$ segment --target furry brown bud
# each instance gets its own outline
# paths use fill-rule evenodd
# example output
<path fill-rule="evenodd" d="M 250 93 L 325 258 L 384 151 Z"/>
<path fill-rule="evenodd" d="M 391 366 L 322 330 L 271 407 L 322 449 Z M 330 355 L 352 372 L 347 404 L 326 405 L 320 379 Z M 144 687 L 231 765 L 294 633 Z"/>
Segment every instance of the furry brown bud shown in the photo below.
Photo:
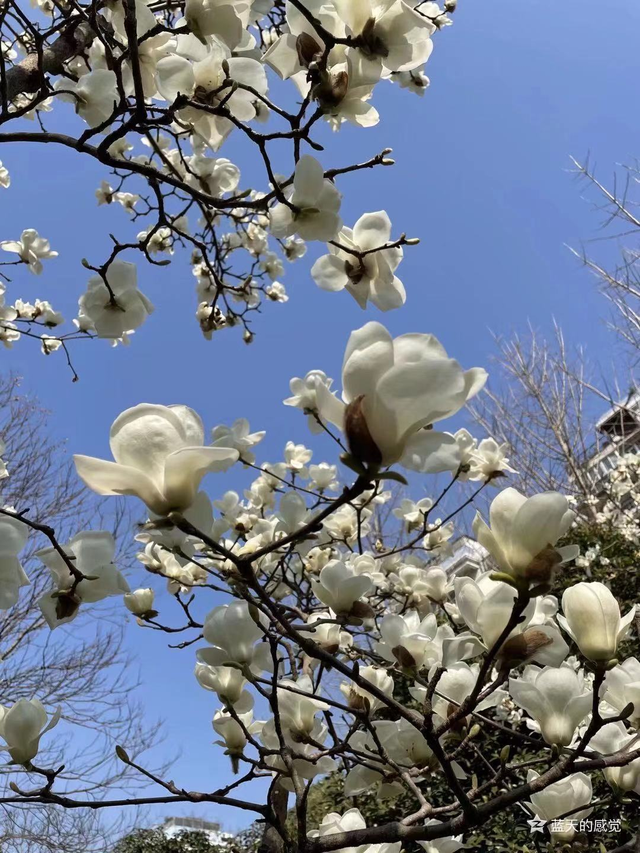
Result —
<path fill-rule="evenodd" d="M 539 629 L 534 628 L 530 628 L 508 640 L 501 649 L 500 656 L 503 660 L 513 666 L 531 659 L 540 649 L 550 644 L 552 640 L 549 636 Z"/>

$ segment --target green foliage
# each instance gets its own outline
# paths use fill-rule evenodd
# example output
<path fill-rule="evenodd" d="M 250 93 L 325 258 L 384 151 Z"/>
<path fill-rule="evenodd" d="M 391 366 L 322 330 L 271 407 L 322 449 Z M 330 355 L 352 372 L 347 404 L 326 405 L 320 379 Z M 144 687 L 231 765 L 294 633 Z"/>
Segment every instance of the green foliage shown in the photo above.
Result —
<path fill-rule="evenodd" d="M 228 853 L 228 847 L 212 844 L 205 833 L 198 831 L 188 831 L 182 832 L 174 838 L 167 838 L 160 829 L 148 829 L 144 830 L 137 830 L 116 844 L 113 853 Z"/>

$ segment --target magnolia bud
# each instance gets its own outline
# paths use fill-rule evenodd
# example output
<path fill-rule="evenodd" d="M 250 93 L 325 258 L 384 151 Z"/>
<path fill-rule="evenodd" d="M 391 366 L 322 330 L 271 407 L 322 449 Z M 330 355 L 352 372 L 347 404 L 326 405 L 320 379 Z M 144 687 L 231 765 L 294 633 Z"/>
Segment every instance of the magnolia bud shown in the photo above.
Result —
<path fill-rule="evenodd" d="M 540 583 L 548 582 L 552 579 L 557 567 L 562 563 L 562 557 L 552 546 L 548 546 L 538 553 L 529 565 L 524 572 L 524 577 L 531 582 Z"/>
<path fill-rule="evenodd" d="M 313 62 L 317 60 L 318 55 L 322 53 L 322 48 L 312 36 L 306 33 L 301 33 L 296 40 L 296 49 L 299 62 L 303 67 L 308 68 Z"/>
<path fill-rule="evenodd" d="M 367 464 L 380 465 L 382 461 L 382 454 L 373 439 L 369 430 L 363 410 L 364 395 L 360 395 L 348 404 L 345 411 L 345 421 L 344 430 L 348 446 L 351 453 L 356 459 Z"/>
<path fill-rule="evenodd" d="M 130 593 L 124 595 L 124 603 L 127 609 L 136 616 L 149 616 L 153 611 L 154 591 L 150 588 L 137 589 Z"/>
<path fill-rule="evenodd" d="M 507 640 L 499 653 L 501 658 L 511 666 L 516 665 L 530 659 L 542 648 L 548 645 L 552 642 L 552 638 L 542 631 L 535 628 L 529 628 L 523 632 Z"/>

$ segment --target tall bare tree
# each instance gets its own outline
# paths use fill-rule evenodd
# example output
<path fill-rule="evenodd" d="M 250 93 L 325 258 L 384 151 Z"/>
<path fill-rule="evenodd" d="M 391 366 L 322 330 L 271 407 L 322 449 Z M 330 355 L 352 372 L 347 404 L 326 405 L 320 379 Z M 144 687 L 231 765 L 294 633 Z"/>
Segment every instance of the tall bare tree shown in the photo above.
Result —
<path fill-rule="evenodd" d="M 133 752 L 144 752 L 157 739 L 158 731 L 153 725 L 140 725 L 141 716 L 135 697 L 136 674 L 122 646 L 124 623 L 114 610 L 101 610 L 101 618 L 88 620 L 80 629 L 51 633 L 36 603 L 51 583 L 46 569 L 33 555 L 39 544 L 35 538 L 25 562 L 31 582 L 15 607 L 0 613 L 0 703 L 6 704 L 38 695 L 51 706 L 63 705 L 66 721 L 84 729 L 86 735 L 80 740 L 61 724 L 58 737 L 50 739 L 46 760 L 50 766 L 60 766 L 63 754 L 73 773 L 66 774 L 68 788 L 100 795 L 100 789 L 124 789 L 130 785 L 121 763 L 114 760 L 113 742 L 126 743 Z M 131 519 L 119 505 L 114 512 L 103 516 L 101 503 L 80 486 L 70 467 L 64 444 L 52 437 L 48 425 L 48 414 L 35 400 L 24 393 L 16 376 L 0 376 L 0 434 L 6 445 L 6 459 L 11 475 L 0 482 L 0 502 L 20 510 L 29 509 L 32 516 L 53 526 L 62 542 L 98 518 L 114 532 L 131 527 Z M 115 828 L 90 813 L 62 812 L 45 804 L 35 809 L 3 804 L 0 822 L 0 849 L 5 853 L 22 853 L 28 851 L 57 851 L 71 853 L 104 850 L 106 838 Z"/>

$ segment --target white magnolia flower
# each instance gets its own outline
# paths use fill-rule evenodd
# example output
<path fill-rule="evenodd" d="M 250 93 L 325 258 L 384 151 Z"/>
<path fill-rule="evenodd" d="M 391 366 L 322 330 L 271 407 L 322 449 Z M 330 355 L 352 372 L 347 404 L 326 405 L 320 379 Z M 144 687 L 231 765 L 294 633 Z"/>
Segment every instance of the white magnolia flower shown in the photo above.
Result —
<path fill-rule="evenodd" d="M 485 438 L 479 443 L 472 456 L 471 465 L 471 469 L 469 479 L 476 480 L 484 480 L 492 478 L 497 473 L 509 472 L 516 473 L 510 465 L 506 454 L 510 448 L 507 443 L 498 444 L 493 438 Z"/>
<path fill-rule="evenodd" d="M 344 630 L 340 624 L 335 621 L 336 617 L 333 611 L 311 613 L 307 621 L 308 630 L 303 630 L 299 632 L 332 654 L 341 649 L 349 648 L 353 643 L 353 639 L 350 633 Z"/>
<path fill-rule="evenodd" d="M 562 842 L 570 842 L 574 836 L 579 822 L 590 814 L 593 810 L 589 806 L 592 799 L 592 785 L 590 777 L 584 773 L 576 773 L 548 786 L 541 791 L 531 795 L 530 805 L 536 817 L 543 820 L 549 824 L 549 829 L 553 841 Z M 527 783 L 537 778 L 539 774 L 531 770 L 527 773 Z M 566 813 L 572 813 L 566 819 L 556 820 Z"/>
<path fill-rule="evenodd" d="M 310 487 L 318 491 L 326 491 L 324 490 L 335 491 L 338 489 L 337 474 L 337 466 L 323 462 L 317 464 L 313 464 L 309 466 L 309 475 L 311 480 Z"/>
<path fill-rule="evenodd" d="M 205 36 L 215 35 L 222 39 L 231 50 L 235 49 L 243 39 L 245 28 L 248 24 L 251 5 L 250 0 L 241 1 L 233 0 L 186 0 L 184 7 L 185 20 L 191 32 L 195 34 L 202 42 L 206 43 Z"/>
<path fill-rule="evenodd" d="M 393 510 L 393 514 L 396 518 L 404 520 L 408 532 L 415 529 L 423 526 L 426 515 L 433 505 L 433 501 L 429 498 L 425 498 L 415 501 L 409 498 L 405 498 L 400 501 L 400 505 Z"/>
<path fill-rule="evenodd" d="M 551 558 L 552 563 L 543 558 L 548 549 L 553 549 L 557 542 L 569 529 L 575 517 L 575 512 L 571 510 L 565 497 L 557 492 L 546 492 L 527 498 L 513 488 L 507 488 L 498 494 L 491 503 L 489 518 L 491 529 L 477 512 L 472 527 L 479 543 L 488 550 L 501 571 L 516 577 L 523 577 L 528 580 L 545 582 L 551 579 L 553 567 L 560 562 L 574 558 L 578 551 L 577 546 L 569 546 L 555 550 Z"/>
<path fill-rule="evenodd" d="M 231 603 L 215 607 L 205 618 L 203 633 L 205 641 L 213 647 L 200 649 L 198 655 L 200 661 L 212 666 L 223 666 L 231 662 L 249 665 L 255 664 L 265 670 L 270 647 L 265 643 L 258 643 L 263 637 L 268 623 L 266 617 L 258 611 L 251 608 L 245 600 L 236 600 Z"/>
<path fill-rule="evenodd" d="M 291 206 L 280 202 L 270 210 L 270 228 L 274 237 L 283 238 L 296 234 L 305 240 L 318 240 L 327 241 L 333 239 L 343 224 L 339 215 L 341 195 L 331 180 L 325 179 L 323 169 L 319 161 L 310 155 L 305 155 L 297 162 L 292 186 L 285 188 L 285 194 Z"/>
<path fill-rule="evenodd" d="M 239 453 L 241 461 L 251 464 L 255 464 L 255 454 L 250 450 L 262 441 L 267 432 L 263 431 L 251 433 L 249 422 L 246 418 L 239 418 L 229 427 L 225 425 L 218 425 L 212 429 L 212 447 L 235 448 Z"/>
<path fill-rule="evenodd" d="M 245 688 L 247 680 L 239 669 L 235 667 L 217 666 L 212 666 L 200 661 L 200 649 L 197 654 L 198 660 L 195 670 L 196 677 L 200 685 L 205 689 L 215 692 L 224 704 L 233 706 L 239 713 L 243 713 L 253 708 L 254 698 Z"/>
<path fill-rule="evenodd" d="M 321 570 L 319 580 L 311 580 L 311 586 L 316 597 L 338 614 L 349 614 L 362 596 L 373 589 L 373 584 L 369 577 L 357 574 L 340 560 L 332 560 Z"/>
<path fill-rule="evenodd" d="M 636 657 L 631 657 L 609 671 L 605 677 L 603 699 L 619 713 L 631 703 L 633 703 L 633 711 L 629 719 L 630 724 L 640 727 L 640 662 Z"/>
<path fill-rule="evenodd" d="M 20 588 L 29 584 L 29 580 L 18 558 L 19 554 L 26 545 L 29 529 L 26 525 L 17 519 L 6 515 L 0 515 L 0 610 L 7 610 L 18 602 Z"/>
<path fill-rule="evenodd" d="M 287 468 L 295 474 L 304 478 L 308 477 L 308 470 L 306 467 L 307 463 L 312 459 L 313 452 L 307 448 L 302 444 L 296 444 L 292 441 L 288 441 L 284 450 L 284 461 Z"/>
<path fill-rule="evenodd" d="M 35 229 L 25 229 L 22 233 L 20 239 L 16 241 L 4 241 L 0 242 L 0 246 L 4 251 L 16 253 L 18 254 L 22 262 L 26 263 L 30 272 L 39 275 L 43 269 L 42 260 L 53 258 L 58 256 L 57 252 L 51 250 L 49 241 L 39 235 Z"/>
<path fill-rule="evenodd" d="M 204 427 L 197 413 L 183 405 L 166 406 L 150 404 L 141 404 L 123 412 L 112 425 L 110 432 L 110 445 L 115 462 L 79 455 L 74 456 L 77 471 L 82 480 L 94 491 L 102 495 L 134 495 L 143 500 L 152 512 L 163 516 L 172 511 L 184 511 L 194 503 L 201 479 L 208 472 L 225 470 L 238 459 L 238 451 L 232 448 L 216 447 L 204 447 Z"/>
<path fill-rule="evenodd" d="M 589 743 L 589 748 L 595 750 L 604 755 L 609 755 L 622 750 L 634 750 L 638 748 L 638 734 L 629 734 L 621 721 L 605 724 L 593 737 Z M 616 767 L 611 767 L 604 769 L 604 775 L 608 783 L 615 789 L 622 791 L 634 791 L 640 795 L 640 757 L 622 766 Z"/>
<path fill-rule="evenodd" d="M 429 841 L 419 841 L 417 842 L 423 849 L 427 853 L 455 853 L 465 847 L 465 845 L 462 840 L 462 836 L 447 836 Z M 425 822 L 425 826 L 437 827 L 442 823 L 435 819 L 430 819 Z"/>
<path fill-rule="evenodd" d="M 403 251 L 401 247 L 382 248 L 391 241 L 391 221 L 384 210 L 373 213 L 364 214 L 356 223 L 353 229 L 343 227 L 334 239 L 344 249 L 329 243 L 329 254 L 318 259 L 310 271 L 317 285 L 327 291 L 347 290 L 364 310 L 369 300 L 381 310 L 385 311 L 400 307 L 405 302 L 406 294 L 403 284 L 394 274 L 403 256 Z"/>
<path fill-rule="evenodd" d="M 380 629 L 381 641 L 376 643 L 376 651 L 383 657 L 392 662 L 397 662 L 403 667 L 415 667 L 419 669 L 432 664 L 437 656 L 436 645 L 433 641 L 438 627 L 435 615 L 429 614 L 421 620 L 417 612 L 412 610 L 402 615 L 394 614 L 388 614 L 383 617 L 380 623 Z"/>
<path fill-rule="evenodd" d="M 231 757 L 233 770 L 237 773 L 237 767 L 234 758 L 242 754 L 247 743 L 246 730 L 250 735 L 261 730 L 262 724 L 253 721 L 253 711 L 237 714 L 238 720 L 226 710 L 221 709 L 215 712 L 212 724 L 215 731 L 222 739 L 222 741 L 216 741 L 217 744 L 225 747 L 225 753 Z"/>
<path fill-rule="evenodd" d="M 8 170 L 0 160 L 0 187 L 4 188 L 8 188 L 11 182 L 10 175 Z"/>
<path fill-rule="evenodd" d="M 76 584 L 75 577 L 58 551 L 51 546 L 40 550 L 35 554 L 49 570 L 56 587 L 54 591 L 43 595 L 37 603 L 51 629 L 61 624 L 71 621 L 77 616 L 80 603 L 95 603 L 109 596 L 122 595 L 129 592 L 129 585 L 114 564 L 115 542 L 113 535 L 107 531 L 84 531 L 73 537 L 63 549 L 73 562 L 73 566 L 86 577 Z"/>
<path fill-rule="evenodd" d="M 567 746 L 572 742 L 576 729 L 589 713 L 592 705 L 592 692 L 581 671 L 576 671 L 570 666 L 565 665 L 558 667 L 546 667 L 541 670 L 536 667 L 526 667 L 521 679 L 509 678 L 509 693 L 516 703 L 526 711 L 539 724 L 542 735 L 547 743 Z"/>
<path fill-rule="evenodd" d="M 384 701 L 368 691 L 365 687 L 353 682 L 343 682 L 340 686 L 340 690 L 345 696 L 350 707 L 372 714 L 381 707 L 385 707 Z M 369 666 L 359 669 L 359 675 L 387 697 L 392 698 L 394 686 L 393 678 L 384 668 Z"/>
<path fill-rule="evenodd" d="M 370 322 L 350 335 L 345 353 L 342 371 L 342 402 L 325 387 L 319 384 L 316 390 L 319 409 L 322 418 L 345 430 L 352 454 L 362 461 L 374 464 L 390 465 L 399 462 L 410 469 L 432 473 L 447 470 L 456 470 L 459 464 L 458 446 L 452 435 L 425 428 L 459 411 L 483 386 L 486 380 L 486 372 L 478 367 L 464 372 L 457 361 L 448 357 L 442 346 L 432 334 L 406 334 L 394 339 L 380 323 Z"/>
<path fill-rule="evenodd" d="M 426 90 L 430 85 L 430 80 L 424 72 L 423 68 L 417 68 L 410 71 L 396 72 L 391 75 L 391 80 L 399 84 L 401 88 L 405 88 L 421 97 L 424 96 Z"/>
<path fill-rule="evenodd" d="M 409 71 L 423 65 L 429 57 L 433 46 L 430 38 L 436 27 L 425 17 L 419 14 L 402 0 L 382 2 L 378 0 L 333 0 L 341 20 L 345 22 L 348 34 L 359 39 L 361 44 L 359 48 L 367 58 L 381 63 L 383 68 L 390 72 Z"/>
<path fill-rule="evenodd" d="M 487 648 L 491 648 L 497 640 L 510 619 L 517 593 L 513 587 L 505 583 L 492 580 L 489 572 L 474 580 L 468 577 L 458 577 L 454 578 L 455 602 L 461 616 L 471 631 L 479 635 Z M 524 621 L 520 622 L 509 636 L 522 644 L 522 659 L 534 660 L 542 665 L 557 666 L 564 660 L 569 650 L 557 627 L 546 619 L 545 615 L 536 614 L 536 603 L 537 599 L 533 599 L 524 611 Z"/>
<path fill-rule="evenodd" d="M 632 623 L 636 610 L 635 606 L 622 618 L 617 600 L 606 586 L 599 582 L 580 582 L 566 589 L 562 597 L 563 616 L 558 614 L 558 621 L 562 627 L 576 643 L 582 654 L 587 658 L 594 661 L 607 661 L 615 659 L 619 642 L 625 637 Z"/>
<path fill-rule="evenodd" d="M 361 813 L 356 807 L 345 811 L 343 815 L 337 813 L 330 813 L 325 815 L 317 830 L 313 830 L 308 833 L 308 838 L 323 838 L 334 834 L 364 829 L 367 827 L 366 822 Z M 371 845 L 363 845 L 357 848 L 341 848 L 342 853 L 352 853 L 356 850 L 360 853 L 400 853 L 401 842 L 385 843 Z"/>
<path fill-rule="evenodd" d="M 289 297 L 286 292 L 286 287 L 281 283 L 276 281 L 265 288 L 265 294 L 270 300 L 275 302 L 284 303 L 288 301 Z"/>
<path fill-rule="evenodd" d="M 446 670 L 439 679 L 433 701 L 433 710 L 444 720 L 457 711 L 476 685 L 480 668 L 478 664 L 470 664 L 460 661 L 448 665 Z M 475 706 L 475 710 L 481 711 L 499 704 L 508 694 L 503 690 L 497 689 Z M 410 691 L 412 696 L 423 705 L 426 696 L 427 689 L 420 685 L 415 685 Z"/>
<path fill-rule="evenodd" d="M 49 721 L 46 710 L 38 699 L 28 700 L 22 697 L 10 708 L 0 705 L 0 735 L 7 745 L 1 749 L 6 749 L 9 753 L 13 762 L 27 766 L 37 754 L 41 737 L 58 723 L 61 715 L 60 707 Z"/>
<path fill-rule="evenodd" d="M 226 193 L 232 193 L 237 189 L 240 179 L 240 169 L 226 158 L 217 158 L 207 157 L 201 154 L 196 154 L 188 159 L 190 171 L 186 179 L 187 183 L 197 189 L 205 189 L 211 196 L 220 197 Z"/>
<path fill-rule="evenodd" d="M 82 329 L 93 329 L 100 338 L 119 339 L 128 333 L 140 327 L 155 308 L 147 297 L 137 289 L 137 273 L 135 264 L 122 261 L 114 261 L 109 267 L 106 273 L 106 282 L 100 275 L 89 279 L 87 292 L 79 298 L 79 324 Z"/>
<path fill-rule="evenodd" d="M 310 780 L 319 775 L 329 773 L 336 769 L 336 761 L 328 756 L 323 756 L 318 759 L 318 751 L 317 746 L 310 743 L 302 742 L 285 727 L 282 731 L 282 738 L 276 728 L 273 718 L 263 725 L 260 731 L 260 737 L 264 746 L 269 750 L 273 750 L 272 754 L 265 757 L 265 763 L 279 774 L 279 783 L 288 791 L 294 791 L 294 785 L 290 775 L 292 769 L 299 779 Z M 316 744 L 323 744 L 328 732 L 327 726 L 317 721 L 309 739 Z M 293 760 L 293 767 L 279 755 L 283 747 L 282 739 Z"/>
<path fill-rule="evenodd" d="M 311 432 L 315 434 L 322 432 L 322 428 L 318 423 L 316 416 L 318 411 L 317 390 L 319 385 L 324 385 L 328 390 L 333 382 L 322 370 L 313 370 L 308 372 L 304 378 L 295 377 L 290 380 L 290 389 L 293 395 L 283 401 L 285 405 L 301 409 L 308 417 L 308 425 Z"/>
<path fill-rule="evenodd" d="M 124 603 L 127 609 L 136 616 L 143 616 L 148 614 L 153 611 L 154 599 L 154 591 L 150 588 L 140 588 L 124 595 Z"/>
<path fill-rule="evenodd" d="M 281 723 L 292 735 L 300 737 L 310 736 L 316 724 L 316 714 L 320 711 L 328 710 L 330 706 L 316 697 L 313 683 L 309 675 L 301 675 L 297 680 L 283 679 L 278 682 L 277 696 Z M 303 693 L 310 695 L 301 695 Z"/>
<path fill-rule="evenodd" d="M 95 127 L 102 124 L 110 119 L 115 110 L 119 100 L 116 74 L 112 71 L 101 67 L 81 76 L 77 81 L 66 78 L 58 80 L 54 87 L 59 98 L 73 104 L 77 113 L 85 120 L 90 127 Z"/>

